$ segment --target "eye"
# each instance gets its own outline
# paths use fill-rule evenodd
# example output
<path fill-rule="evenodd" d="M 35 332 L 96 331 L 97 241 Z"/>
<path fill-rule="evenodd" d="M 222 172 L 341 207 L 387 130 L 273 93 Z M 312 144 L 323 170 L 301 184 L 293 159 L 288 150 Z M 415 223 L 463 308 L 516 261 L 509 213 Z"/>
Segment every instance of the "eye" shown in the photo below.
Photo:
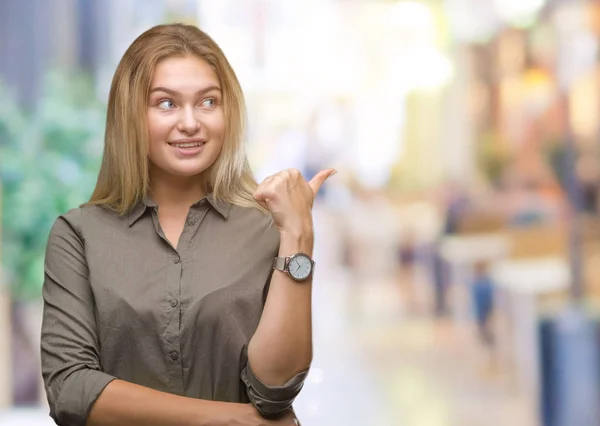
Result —
<path fill-rule="evenodd" d="M 175 107 L 175 105 L 173 101 L 168 99 L 164 99 L 159 102 L 157 106 L 162 109 L 171 109 Z"/>
<path fill-rule="evenodd" d="M 210 109 L 215 107 L 216 105 L 216 99 L 214 98 L 207 98 L 203 100 L 201 104 L 202 106 Z"/>

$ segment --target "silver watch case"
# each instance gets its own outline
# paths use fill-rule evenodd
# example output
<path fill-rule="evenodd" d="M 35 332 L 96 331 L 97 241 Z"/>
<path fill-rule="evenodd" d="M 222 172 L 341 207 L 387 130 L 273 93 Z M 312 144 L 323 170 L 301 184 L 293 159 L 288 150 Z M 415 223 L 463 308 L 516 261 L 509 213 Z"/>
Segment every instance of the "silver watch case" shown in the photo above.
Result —
<path fill-rule="evenodd" d="M 273 262 L 273 269 L 275 269 L 286 273 L 294 280 L 298 282 L 302 282 L 308 280 L 312 276 L 314 271 L 315 263 L 307 254 L 300 252 L 288 257 L 276 257 Z M 291 262 L 298 257 L 304 257 L 310 260 L 311 265 L 311 269 L 309 274 L 305 278 L 300 277 L 296 277 L 290 272 L 288 267 Z"/>

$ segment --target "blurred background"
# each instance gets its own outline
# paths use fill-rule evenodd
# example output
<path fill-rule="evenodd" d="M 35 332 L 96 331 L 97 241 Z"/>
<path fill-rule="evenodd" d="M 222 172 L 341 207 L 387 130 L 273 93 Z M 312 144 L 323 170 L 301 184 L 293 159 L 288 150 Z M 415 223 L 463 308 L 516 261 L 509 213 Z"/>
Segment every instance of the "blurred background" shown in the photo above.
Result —
<path fill-rule="evenodd" d="M 249 111 L 248 152 L 258 180 L 283 168 L 298 167 L 308 179 L 323 167 L 334 167 L 340 172 L 326 183 L 314 209 L 317 237 L 314 300 L 315 354 L 312 370 L 295 409 L 306 426 L 600 426 L 600 330 L 598 318 L 600 242 L 599 198 L 600 168 L 600 0 L 571 0 L 0 0 L 0 170 L 1 206 L 0 345 L 0 425 L 51 425 L 40 379 L 39 350 L 44 250 L 49 229 L 57 216 L 87 200 L 93 190 L 102 151 L 105 111 L 110 81 L 121 55 L 137 35 L 157 23 L 192 22 L 210 34 L 223 48 L 243 84 Z"/>

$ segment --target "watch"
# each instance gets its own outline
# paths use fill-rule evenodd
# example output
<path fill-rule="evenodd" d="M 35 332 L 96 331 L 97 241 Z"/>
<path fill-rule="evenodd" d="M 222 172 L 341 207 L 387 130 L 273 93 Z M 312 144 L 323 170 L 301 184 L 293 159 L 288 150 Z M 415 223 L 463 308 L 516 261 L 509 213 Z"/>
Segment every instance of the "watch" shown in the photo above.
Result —
<path fill-rule="evenodd" d="M 307 254 L 300 252 L 288 257 L 275 257 L 273 264 L 273 269 L 285 272 L 293 279 L 299 282 L 307 280 L 313 274 L 315 263 Z"/>

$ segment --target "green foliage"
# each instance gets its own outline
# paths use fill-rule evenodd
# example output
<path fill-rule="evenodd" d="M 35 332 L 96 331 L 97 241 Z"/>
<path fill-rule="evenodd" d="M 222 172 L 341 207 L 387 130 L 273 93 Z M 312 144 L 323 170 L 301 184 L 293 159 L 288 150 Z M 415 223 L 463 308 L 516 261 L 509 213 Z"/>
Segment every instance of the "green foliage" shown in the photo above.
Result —
<path fill-rule="evenodd" d="M 92 82 L 87 76 L 52 73 L 47 79 L 45 92 L 32 112 L 25 112 L 12 99 L 6 87 L 0 86 L 0 180 L 2 188 L 2 261 L 6 279 L 17 299 L 39 297 L 43 276 L 43 261 L 48 232 L 58 216 L 86 201 L 89 197 L 95 183 L 101 156 L 105 117 L 105 107 L 96 99 Z"/>

